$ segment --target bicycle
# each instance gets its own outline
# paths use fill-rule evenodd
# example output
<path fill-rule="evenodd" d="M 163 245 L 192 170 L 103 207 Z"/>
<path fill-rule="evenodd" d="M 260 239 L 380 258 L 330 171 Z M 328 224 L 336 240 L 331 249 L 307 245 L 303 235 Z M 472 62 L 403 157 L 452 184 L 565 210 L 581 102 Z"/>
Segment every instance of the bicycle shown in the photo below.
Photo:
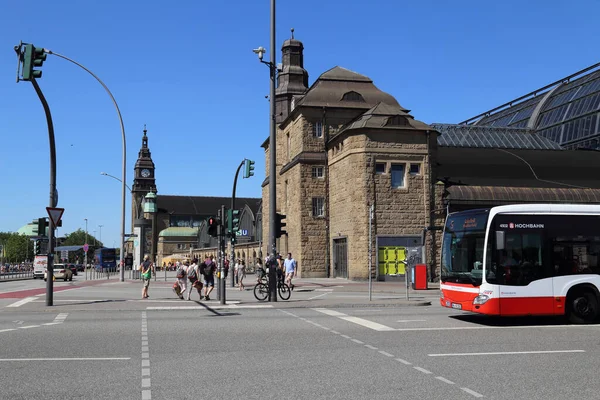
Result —
<path fill-rule="evenodd" d="M 255 286 L 253 291 L 255 298 L 259 301 L 264 301 L 268 298 L 269 294 L 268 276 L 265 275 L 258 278 L 258 282 Z M 277 290 L 279 297 L 283 300 L 288 300 L 291 296 L 291 290 L 289 286 L 281 279 L 277 279 Z"/>

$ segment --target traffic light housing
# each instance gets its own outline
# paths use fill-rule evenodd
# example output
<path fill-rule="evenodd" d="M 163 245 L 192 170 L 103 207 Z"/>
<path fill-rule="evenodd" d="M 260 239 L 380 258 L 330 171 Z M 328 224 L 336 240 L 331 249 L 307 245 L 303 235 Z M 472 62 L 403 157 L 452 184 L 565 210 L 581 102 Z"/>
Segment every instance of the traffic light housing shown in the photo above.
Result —
<path fill-rule="evenodd" d="M 283 235 L 287 235 L 287 232 L 283 229 L 286 225 L 285 221 L 284 220 L 286 219 L 286 215 L 276 213 L 275 228 L 275 238 L 279 238 Z"/>
<path fill-rule="evenodd" d="M 218 235 L 218 228 L 219 222 L 215 217 L 211 217 L 207 219 L 208 229 L 208 234 L 212 237 L 217 237 Z"/>
<path fill-rule="evenodd" d="M 41 241 L 39 240 L 35 240 L 33 243 L 33 249 L 34 255 L 40 255 L 42 250 L 41 247 Z"/>
<path fill-rule="evenodd" d="M 46 218 L 42 217 L 43 218 L 38 218 L 37 222 L 37 226 L 38 236 L 42 237 L 45 236 L 46 236 L 46 228 L 48 225 Z"/>
<path fill-rule="evenodd" d="M 24 49 L 23 60 L 23 80 L 30 81 L 35 78 L 42 78 L 42 71 L 32 69 L 35 67 L 41 67 L 46 59 L 48 54 L 45 53 L 43 48 L 37 48 L 30 44 L 26 44 Z"/>
<path fill-rule="evenodd" d="M 243 178 L 249 178 L 249 177 L 254 175 L 254 166 L 255 162 L 251 160 L 246 159 L 245 162 L 245 169 Z"/>
<path fill-rule="evenodd" d="M 236 233 L 239 229 L 240 217 L 239 219 L 240 211 L 238 210 L 227 210 L 227 235 L 231 237 L 235 237 Z"/>

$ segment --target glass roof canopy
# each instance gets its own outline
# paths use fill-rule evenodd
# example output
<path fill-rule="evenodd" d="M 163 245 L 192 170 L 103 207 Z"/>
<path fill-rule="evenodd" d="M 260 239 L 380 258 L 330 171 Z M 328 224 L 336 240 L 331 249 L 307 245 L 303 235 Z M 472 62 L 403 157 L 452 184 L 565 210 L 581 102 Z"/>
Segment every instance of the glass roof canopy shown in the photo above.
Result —
<path fill-rule="evenodd" d="M 498 107 L 463 122 L 461 124 L 481 126 L 516 128 L 530 128 L 542 136 L 567 148 L 589 147 L 594 148 L 600 145 L 600 62 L 583 70 Z"/>

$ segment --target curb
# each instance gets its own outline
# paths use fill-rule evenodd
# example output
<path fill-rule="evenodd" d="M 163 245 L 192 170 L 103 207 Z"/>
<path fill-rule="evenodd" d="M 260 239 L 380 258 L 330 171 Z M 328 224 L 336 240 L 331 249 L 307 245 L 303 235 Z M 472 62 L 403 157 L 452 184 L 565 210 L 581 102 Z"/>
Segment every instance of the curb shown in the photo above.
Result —
<path fill-rule="evenodd" d="M 286 305 L 281 307 L 275 306 L 273 308 L 319 308 L 323 307 L 330 308 L 389 308 L 394 307 L 398 308 L 413 307 L 432 306 L 432 301 L 409 301 L 411 302 L 395 303 L 343 303 L 321 304 L 300 304 Z M 263 302 L 266 304 L 271 304 L 273 303 Z"/>

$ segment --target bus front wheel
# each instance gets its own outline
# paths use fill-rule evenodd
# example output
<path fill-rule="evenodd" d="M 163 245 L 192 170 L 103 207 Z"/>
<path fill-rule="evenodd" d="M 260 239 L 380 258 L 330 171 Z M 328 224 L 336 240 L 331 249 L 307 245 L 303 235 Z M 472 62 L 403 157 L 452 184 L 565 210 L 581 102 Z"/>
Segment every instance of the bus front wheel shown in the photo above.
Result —
<path fill-rule="evenodd" d="M 568 309 L 568 317 L 570 322 L 577 324 L 586 324 L 594 322 L 598 316 L 598 300 L 595 293 L 588 289 L 579 289 L 569 296 Z"/>

